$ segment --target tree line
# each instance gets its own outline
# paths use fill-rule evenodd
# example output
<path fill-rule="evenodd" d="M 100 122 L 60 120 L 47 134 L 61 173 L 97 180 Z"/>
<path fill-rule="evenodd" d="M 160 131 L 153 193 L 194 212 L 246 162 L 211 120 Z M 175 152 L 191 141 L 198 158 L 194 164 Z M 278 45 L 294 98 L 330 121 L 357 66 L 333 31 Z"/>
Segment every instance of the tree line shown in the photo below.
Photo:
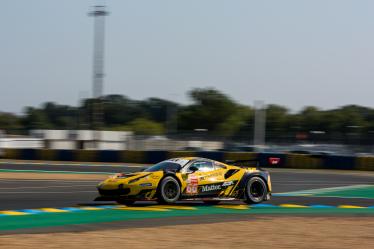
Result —
<path fill-rule="evenodd" d="M 192 101 L 191 104 L 186 105 L 159 98 L 151 98 L 144 100 L 134 100 L 122 95 L 107 95 L 99 99 L 84 99 L 79 106 L 62 105 L 51 102 L 47 102 L 38 107 L 25 107 L 23 115 L 17 115 L 0 111 L 0 129 L 12 134 L 23 134 L 32 129 L 96 129 L 93 116 L 95 104 L 100 103 L 101 116 L 100 129 L 124 131 L 132 130 L 139 135 L 157 135 L 166 134 L 170 136 L 182 136 L 186 133 L 190 136 L 204 136 L 212 138 L 221 138 L 248 141 L 253 140 L 254 112 L 253 107 L 240 104 L 225 94 L 217 90 L 209 88 L 191 90 L 188 94 Z M 374 108 L 353 105 L 349 105 L 330 110 L 322 110 L 312 106 L 308 106 L 295 114 L 283 106 L 271 104 L 266 106 L 266 140 L 272 142 L 292 142 L 300 140 L 324 142 L 335 142 L 372 144 L 374 136 Z"/>

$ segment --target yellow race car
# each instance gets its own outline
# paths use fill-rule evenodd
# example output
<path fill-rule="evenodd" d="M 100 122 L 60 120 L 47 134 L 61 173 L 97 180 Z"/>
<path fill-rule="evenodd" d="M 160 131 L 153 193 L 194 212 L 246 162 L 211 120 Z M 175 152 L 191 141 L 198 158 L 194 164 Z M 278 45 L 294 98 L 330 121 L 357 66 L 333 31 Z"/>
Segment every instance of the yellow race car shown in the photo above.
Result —
<path fill-rule="evenodd" d="M 207 203 L 215 204 L 222 200 L 231 200 L 236 199 L 243 200 L 247 203 L 255 204 L 270 199 L 271 193 L 271 185 L 270 176 L 268 172 L 256 167 L 242 167 L 231 165 L 208 159 L 193 157 L 183 157 L 166 160 L 156 164 L 140 172 L 132 173 L 120 173 L 113 176 L 100 183 L 97 187 L 100 196 L 94 200 L 101 201 L 115 201 L 122 204 L 128 205 L 132 204 L 136 201 L 149 200 L 155 200 L 160 203 L 169 204 L 174 203 L 179 200 L 193 199 L 194 200 L 202 200 Z M 236 164 L 244 161 L 234 161 L 230 164 Z"/>

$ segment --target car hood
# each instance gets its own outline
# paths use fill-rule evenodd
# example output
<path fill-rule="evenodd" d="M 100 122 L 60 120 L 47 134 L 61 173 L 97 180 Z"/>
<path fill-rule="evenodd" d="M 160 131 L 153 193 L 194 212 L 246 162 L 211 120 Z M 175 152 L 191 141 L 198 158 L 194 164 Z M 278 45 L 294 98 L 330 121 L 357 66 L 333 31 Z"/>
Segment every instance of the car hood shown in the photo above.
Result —
<path fill-rule="evenodd" d="M 124 180 L 129 181 L 140 178 L 145 177 L 152 174 L 154 172 L 136 172 L 134 173 L 119 173 L 113 176 L 106 180 L 112 179 L 117 181 L 122 180 Z"/>

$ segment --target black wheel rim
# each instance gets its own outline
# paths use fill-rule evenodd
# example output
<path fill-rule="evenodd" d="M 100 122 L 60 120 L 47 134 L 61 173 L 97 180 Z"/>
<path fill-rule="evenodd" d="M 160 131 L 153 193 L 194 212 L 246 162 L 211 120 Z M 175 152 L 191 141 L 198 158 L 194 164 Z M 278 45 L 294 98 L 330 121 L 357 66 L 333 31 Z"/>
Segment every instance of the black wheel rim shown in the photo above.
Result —
<path fill-rule="evenodd" d="M 259 198 L 263 196 L 264 192 L 264 187 L 262 183 L 258 181 L 254 181 L 251 185 L 249 191 L 251 196 L 255 198 Z"/>
<path fill-rule="evenodd" d="M 177 197 L 178 193 L 177 187 L 175 183 L 173 182 L 167 182 L 164 187 L 164 192 L 165 196 L 169 199 L 175 199 L 173 198 Z"/>

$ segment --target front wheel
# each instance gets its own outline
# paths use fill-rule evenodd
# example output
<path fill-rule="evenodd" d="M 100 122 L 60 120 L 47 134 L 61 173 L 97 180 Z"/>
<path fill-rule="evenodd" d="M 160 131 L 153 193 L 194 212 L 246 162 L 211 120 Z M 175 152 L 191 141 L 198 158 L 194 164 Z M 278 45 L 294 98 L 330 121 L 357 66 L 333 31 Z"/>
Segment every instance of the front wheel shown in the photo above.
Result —
<path fill-rule="evenodd" d="M 171 176 L 166 176 L 161 182 L 159 186 L 158 195 L 158 202 L 166 204 L 171 204 L 176 202 L 179 198 L 181 194 L 180 186 L 178 182 L 175 178 Z"/>
<path fill-rule="evenodd" d="M 253 177 L 248 180 L 245 190 L 245 202 L 249 204 L 257 204 L 262 202 L 266 199 L 267 193 L 267 188 L 266 184 L 262 178 L 258 177 Z"/>

